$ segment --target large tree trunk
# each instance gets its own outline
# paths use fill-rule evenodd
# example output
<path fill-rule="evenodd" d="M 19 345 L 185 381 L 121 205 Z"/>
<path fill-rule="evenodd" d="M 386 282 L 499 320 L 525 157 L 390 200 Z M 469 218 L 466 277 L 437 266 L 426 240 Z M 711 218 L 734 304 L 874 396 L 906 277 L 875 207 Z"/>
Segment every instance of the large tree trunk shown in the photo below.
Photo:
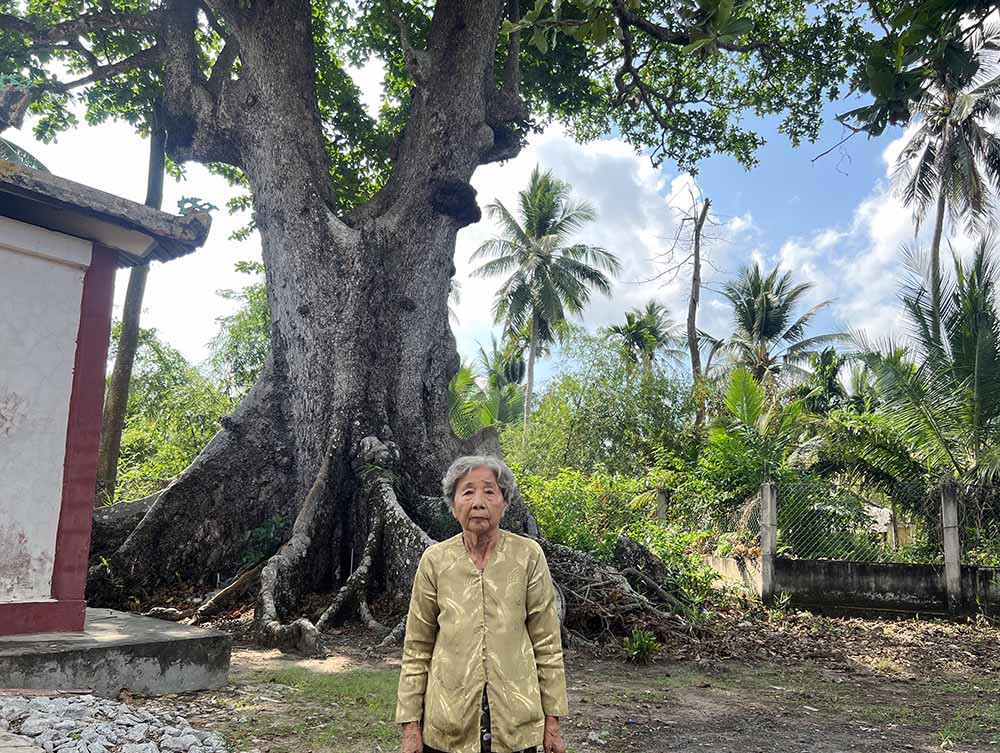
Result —
<path fill-rule="evenodd" d="M 368 590 L 404 599 L 422 549 L 431 541 L 423 528 L 446 530 L 446 513 L 438 498 L 442 472 L 462 448 L 448 425 L 447 384 L 460 365 L 446 309 L 457 230 L 480 217 L 470 179 L 477 165 L 492 158 L 494 130 L 487 124 L 494 52 L 503 2 L 440 2 L 430 30 L 429 49 L 439 51 L 420 61 L 426 76 L 414 92 L 412 114 L 400 146 L 396 172 L 378 197 L 347 224 L 334 215 L 323 134 L 314 94 L 309 2 L 291 0 L 267 6 L 267 21 L 240 26 L 240 56 L 254 97 L 237 148 L 251 186 L 266 272 L 272 324 L 272 351 L 264 374 L 199 458 L 158 497 L 131 536 L 91 572 L 91 595 L 106 603 L 142 594 L 176 578 L 213 584 L 288 537 L 264 570 L 257 618 L 262 641 L 305 650 L 315 649 L 311 625 L 294 621 L 303 593 L 330 589 L 346 581 L 370 544 L 370 532 L 377 531 L 379 555 L 364 587 Z M 175 123 L 167 142 L 181 153 L 198 139 Z"/>
<path fill-rule="evenodd" d="M 104 405 L 98 463 L 98 476 L 96 502 L 98 506 L 115 501 L 116 480 L 121 441 L 127 407 L 132 370 L 138 345 L 142 305 L 149 268 L 148 263 L 131 268 L 129 277 L 116 356 Z M 162 206 L 165 157 L 165 131 L 154 114 L 150 132 L 149 162 L 145 205 L 158 209 Z"/>
<path fill-rule="evenodd" d="M 392 178 L 373 201 L 344 220 L 336 216 L 314 86 L 309 1 L 219 3 L 239 38 L 240 77 L 216 80 L 215 95 L 196 82 L 193 59 L 172 53 L 166 58 L 168 151 L 175 159 L 225 160 L 243 167 L 252 189 L 265 266 L 272 327 L 272 352 L 261 377 L 196 461 L 153 501 L 132 534 L 91 567 L 90 594 L 97 603 L 121 603 L 179 579 L 213 586 L 266 556 L 256 608 L 257 635 L 264 644 L 311 653 L 320 650 L 320 630 L 340 618 L 351 604 L 369 626 L 398 639 L 403 627 L 379 626 L 368 604 L 377 597 L 394 613 L 405 605 L 419 557 L 427 545 L 455 530 L 440 494 L 440 476 L 457 453 L 498 451 L 495 433 L 484 432 L 463 444 L 453 435 L 448 420 L 447 387 L 460 365 L 447 314 L 456 232 L 481 216 L 469 181 L 477 165 L 516 154 L 504 124 L 521 111 L 505 89 L 497 89 L 493 68 L 499 24 L 506 3 L 499 0 L 438 0 L 424 50 L 406 52 L 417 83 Z M 189 51 L 199 5 L 193 0 L 169 0 L 176 17 L 164 31 L 167 48 Z M 521 500 L 513 500 L 504 524 L 515 531 L 538 536 L 537 526 Z M 304 613 L 303 595 L 338 590 L 319 615 Z M 244 108 L 233 113 L 212 103 L 222 97 Z M 113 546 L 122 538 L 113 530 L 102 538 Z M 222 119 L 206 129 L 200 118 Z"/>
<path fill-rule="evenodd" d="M 702 232 L 710 206 L 710 200 L 706 198 L 694 225 L 693 262 L 691 287 L 687 317 L 687 337 L 691 360 L 696 412 L 695 421 L 695 429 L 700 431 L 705 419 L 705 401 L 703 393 L 703 377 L 697 326 L 697 313 L 700 299 L 701 277 L 701 244 Z"/>

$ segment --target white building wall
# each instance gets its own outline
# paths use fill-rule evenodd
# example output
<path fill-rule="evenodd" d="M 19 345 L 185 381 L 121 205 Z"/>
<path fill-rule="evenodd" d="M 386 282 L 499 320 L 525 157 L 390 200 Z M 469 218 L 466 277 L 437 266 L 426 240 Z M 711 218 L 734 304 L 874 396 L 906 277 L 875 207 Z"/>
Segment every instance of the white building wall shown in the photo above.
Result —
<path fill-rule="evenodd" d="M 61 502 L 66 433 L 84 275 L 91 260 L 90 242 L 0 217 L 0 602 L 49 600 Z"/>

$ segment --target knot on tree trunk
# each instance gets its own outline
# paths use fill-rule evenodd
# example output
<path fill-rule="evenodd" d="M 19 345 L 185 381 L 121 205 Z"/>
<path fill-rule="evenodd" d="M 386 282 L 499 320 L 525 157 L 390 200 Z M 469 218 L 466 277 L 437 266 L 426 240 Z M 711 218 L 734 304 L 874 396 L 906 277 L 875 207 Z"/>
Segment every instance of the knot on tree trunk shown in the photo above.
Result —
<path fill-rule="evenodd" d="M 481 164 L 487 164 L 512 159 L 519 154 L 523 146 L 523 140 L 520 134 L 510 127 L 505 125 L 490 126 L 493 134 L 492 145 L 487 148 L 480 159 Z"/>
<path fill-rule="evenodd" d="M 354 454 L 356 472 L 360 472 L 373 466 L 377 467 L 383 471 L 393 470 L 398 466 L 400 459 L 400 452 L 398 447 L 394 442 L 388 441 L 384 442 L 374 436 L 367 436 L 357 443 Z"/>
<path fill-rule="evenodd" d="M 22 125 L 25 114 L 37 95 L 37 91 L 31 87 L 24 87 L 8 85 L 0 89 L 0 132 L 8 128 L 20 129 Z"/>
<path fill-rule="evenodd" d="M 433 180 L 431 186 L 432 191 L 431 202 L 433 212 L 453 218 L 462 227 L 478 222 L 481 218 L 481 211 L 476 200 L 476 191 L 468 182 L 459 180 Z"/>

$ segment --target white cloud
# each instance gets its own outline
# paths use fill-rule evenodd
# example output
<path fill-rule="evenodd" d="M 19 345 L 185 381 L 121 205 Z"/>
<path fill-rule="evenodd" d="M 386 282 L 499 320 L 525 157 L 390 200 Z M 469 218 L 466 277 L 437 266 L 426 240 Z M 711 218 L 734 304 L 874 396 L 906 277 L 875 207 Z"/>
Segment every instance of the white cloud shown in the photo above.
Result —
<path fill-rule="evenodd" d="M 672 241 L 675 218 L 670 202 L 687 183 L 679 178 L 668 184 L 650 162 L 622 140 L 610 139 L 583 144 L 576 143 L 558 127 L 550 127 L 533 139 L 519 156 L 505 164 L 484 166 L 472 177 L 481 208 L 498 199 L 513 210 L 516 206 L 517 192 L 528 185 L 530 174 L 536 164 L 571 184 L 573 196 L 593 203 L 600 219 L 580 233 L 579 239 L 615 252 L 623 267 L 610 299 L 594 293 L 584 321 L 592 329 L 622 319 L 624 311 L 654 299 L 666 304 L 676 320 L 679 316 L 681 300 L 687 301 L 682 279 L 663 286 L 655 282 L 642 283 L 655 272 L 651 259 Z M 475 265 L 469 259 L 474 250 L 497 230 L 484 214 L 484 220 L 459 232 L 456 255 L 456 277 L 462 285 L 462 303 L 457 307 L 458 323 L 454 327 L 461 354 L 468 357 L 475 351 L 475 341 L 486 341 L 493 327 L 491 307 L 500 280 L 481 280 L 470 277 Z"/>

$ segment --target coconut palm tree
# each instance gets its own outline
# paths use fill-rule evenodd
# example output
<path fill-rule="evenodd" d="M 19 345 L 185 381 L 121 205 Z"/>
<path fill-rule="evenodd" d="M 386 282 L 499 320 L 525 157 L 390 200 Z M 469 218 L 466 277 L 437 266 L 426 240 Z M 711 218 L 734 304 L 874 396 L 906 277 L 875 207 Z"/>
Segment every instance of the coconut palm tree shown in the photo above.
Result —
<path fill-rule="evenodd" d="M 478 376 L 472 366 L 463 365 L 452 381 L 449 388 L 449 412 L 453 429 L 459 437 L 468 437 L 483 428 L 491 426 L 501 427 L 519 419 L 523 411 L 523 391 L 519 382 L 526 370 L 522 359 L 510 360 L 505 350 L 501 349 L 495 337 L 492 337 L 490 351 L 480 345 L 476 366 L 482 371 Z"/>
<path fill-rule="evenodd" d="M 930 293 L 933 307 L 939 307 L 941 300 L 941 273 L 940 250 L 946 208 L 953 222 L 963 218 L 974 232 L 979 232 L 993 217 L 995 192 L 1000 183 L 1000 140 L 992 129 L 1000 114 L 1000 79 L 994 68 L 986 80 L 957 91 L 942 83 L 931 88 L 916 109 L 921 116 L 918 127 L 899 155 L 893 177 L 894 184 L 905 204 L 912 207 L 919 223 L 934 202 L 935 208 L 933 233 L 930 251 Z"/>
<path fill-rule="evenodd" d="M 873 374 L 879 399 L 879 429 L 896 449 L 892 457 L 881 450 L 860 454 L 873 473 L 880 471 L 891 479 L 894 467 L 921 467 L 929 484 L 948 477 L 969 481 L 993 481 L 1000 473 L 1000 312 L 997 288 L 997 254 L 993 237 L 981 239 L 970 262 L 953 257 L 953 274 L 942 281 L 940 307 L 934 307 L 931 294 L 934 283 L 933 269 L 911 256 L 911 266 L 917 266 L 920 273 L 904 285 L 900 297 L 907 317 L 911 339 L 905 344 L 888 341 L 873 346 L 858 338 L 863 347 L 862 358 Z"/>
<path fill-rule="evenodd" d="M 805 337 L 805 332 L 816 315 L 829 305 L 829 301 L 821 302 L 797 317 L 795 312 L 801 300 L 813 287 L 812 283 L 793 284 L 790 272 L 781 273 L 777 267 L 765 276 L 756 262 L 752 267 L 744 268 L 735 279 L 725 284 L 722 292 L 732 305 L 736 331 L 727 339 L 722 340 L 706 337 L 711 346 L 708 362 L 721 351 L 727 352 L 759 382 L 776 377 L 784 370 L 796 369 L 796 362 L 818 347 L 845 339 L 845 334 L 837 333 Z"/>
<path fill-rule="evenodd" d="M 729 374 L 723 393 L 723 409 L 709 435 L 710 441 L 727 447 L 729 451 L 744 454 L 753 459 L 751 464 L 760 470 L 760 482 L 773 478 L 799 443 L 803 426 L 805 407 L 801 400 L 784 401 L 776 395 L 769 395 L 761 384 L 746 368 L 738 367 Z"/>
<path fill-rule="evenodd" d="M 618 274 L 620 264 L 613 254 L 600 247 L 570 241 L 586 224 L 596 219 L 596 210 L 586 202 L 571 200 L 569 186 L 536 166 L 526 189 L 519 192 L 517 217 L 498 199 L 487 207 L 488 216 L 500 227 L 500 233 L 482 244 L 472 256 L 473 260 L 486 260 L 473 274 L 481 278 L 506 277 L 497 294 L 493 309 L 495 320 L 509 333 L 528 332 L 524 417 L 526 424 L 531 410 L 535 361 L 541 346 L 555 341 L 559 325 L 571 315 L 581 315 L 593 289 L 610 296 L 611 282 L 609 276 Z"/>
<path fill-rule="evenodd" d="M 848 404 L 849 394 L 842 377 L 842 369 L 851 361 L 850 357 L 837 352 L 835 348 L 829 347 L 817 352 L 806 353 L 805 375 L 802 381 L 790 390 L 791 395 L 801 400 L 808 412 L 826 415 L 832 410 Z"/>
<path fill-rule="evenodd" d="M 651 300 L 643 309 L 634 309 L 626 314 L 625 323 L 608 327 L 605 332 L 617 345 L 626 359 L 633 364 L 642 364 L 646 374 L 651 375 L 657 352 L 664 351 L 673 356 L 679 356 L 682 352 L 673 346 L 678 342 L 676 327 L 667 315 L 664 307 Z"/>

